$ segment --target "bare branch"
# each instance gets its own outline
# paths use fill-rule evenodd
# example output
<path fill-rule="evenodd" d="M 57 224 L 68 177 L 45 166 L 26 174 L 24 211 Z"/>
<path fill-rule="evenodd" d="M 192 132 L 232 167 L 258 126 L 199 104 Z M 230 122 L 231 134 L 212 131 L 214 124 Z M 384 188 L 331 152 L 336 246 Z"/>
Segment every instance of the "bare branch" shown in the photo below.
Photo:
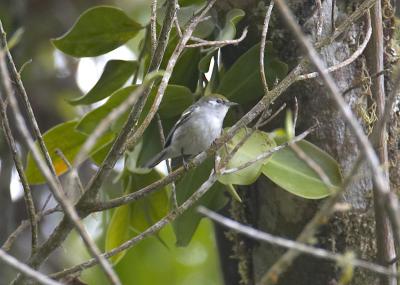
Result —
<path fill-rule="evenodd" d="M 8 121 L 6 106 L 2 98 L 0 98 L 0 113 L 2 126 L 6 140 L 11 152 L 14 162 L 17 171 L 24 191 L 24 196 L 25 204 L 31 228 L 31 240 L 32 252 L 35 252 L 38 246 L 38 226 L 35 220 L 36 212 L 31 190 L 29 183 L 25 174 L 22 161 L 19 155 L 18 156 L 17 146 Z M 4 54 L 0 54 L 1 62 Z"/>
<path fill-rule="evenodd" d="M 237 39 L 230 40 L 210 41 L 208 41 L 204 40 L 198 43 L 194 44 L 188 44 L 184 47 L 189 48 L 208 47 L 216 46 L 217 47 L 222 47 L 228 45 L 236 45 L 238 44 L 245 39 L 246 35 L 247 37 L 248 28 L 246 27 L 243 31 L 241 36 Z M 193 37 L 189 38 L 192 39 L 193 39 Z"/>
<path fill-rule="evenodd" d="M 198 206 L 198 212 L 218 223 L 228 228 L 238 232 L 248 237 L 275 245 L 294 250 L 300 253 L 304 253 L 322 259 L 334 261 L 338 263 L 349 258 L 341 254 L 337 254 L 323 249 L 314 247 L 298 242 L 272 235 L 242 224 L 218 214 L 202 206 Z M 348 262 L 354 266 L 369 270 L 381 274 L 392 276 L 396 276 L 395 274 L 383 266 L 359 259 L 352 259 Z"/>
<path fill-rule="evenodd" d="M 0 48 L 6 52 L 7 59 L 10 70 L 10 74 L 11 78 L 16 84 L 16 90 L 23 101 L 29 120 L 28 122 L 33 130 L 36 140 L 39 144 L 40 149 L 45 158 L 45 162 L 50 170 L 52 176 L 57 180 L 57 176 L 53 165 L 50 156 L 46 147 L 34 114 L 31 106 L 26 92 L 19 74 L 13 61 L 13 59 L 9 50 L 7 44 L 6 34 L 2 25 L 2 23 L 0 20 Z"/>
<path fill-rule="evenodd" d="M 315 127 L 311 127 L 311 128 L 307 130 L 301 134 L 295 137 L 291 140 L 285 143 L 278 146 L 272 148 L 266 152 L 263 153 L 259 155 L 255 158 L 251 160 L 250 160 L 245 163 L 234 168 L 226 169 L 221 170 L 221 175 L 233 173 L 248 167 L 259 161 L 263 160 L 269 157 L 274 153 L 301 140 L 303 139 L 313 131 Z"/>
<path fill-rule="evenodd" d="M 9 255 L 4 251 L 0 248 L 0 260 L 6 264 L 7 264 L 20 272 L 25 275 L 34 279 L 42 284 L 51 285 L 62 285 L 62 284 L 58 282 L 51 279 L 38 271 L 36 271 L 30 267 L 19 261 L 15 258 L 13 256 Z"/>
<path fill-rule="evenodd" d="M 268 94 L 268 90 L 269 91 L 265 73 L 264 66 L 264 60 L 265 48 L 266 38 L 268 30 L 270 19 L 274 5 L 274 0 L 271 0 L 270 4 L 266 13 L 262 32 L 260 48 L 259 63 L 260 69 L 260 73 L 265 94 Z"/>
<path fill-rule="evenodd" d="M 165 144 L 165 137 L 162 124 L 161 118 L 158 112 L 156 115 L 157 123 L 159 131 L 160 138 L 161 142 L 161 145 L 164 146 Z M 172 198 L 174 207 L 177 208 L 178 206 L 176 191 L 176 187 L 174 181 L 171 182 L 172 194 Z M 169 159 L 165 160 L 167 168 L 168 173 L 169 175 L 172 171 L 171 164 Z"/>
<path fill-rule="evenodd" d="M 132 247 L 144 239 L 152 235 L 153 235 L 165 226 L 175 220 L 177 217 L 190 208 L 212 187 L 217 180 L 217 178 L 214 172 L 211 172 L 209 178 L 201 185 L 199 189 L 195 192 L 181 205 L 176 209 L 171 212 L 166 216 L 137 236 L 127 241 L 118 247 L 108 252 L 103 255 L 104 257 L 109 258 L 127 249 Z M 52 277 L 58 279 L 71 274 L 84 270 L 93 266 L 98 263 L 96 259 L 92 259 L 85 262 L 70 268 L 62 271 L 58 273 L 53 274 Z"/>
<path fill-rule="evenodd" d="M 19 235 L 27 228 L 31 225 L 31 222 L 27 220 L 25 220 L 21 222 L 21 223 L 14 232 L 12 232 L 2 246 L 1 249 L 7 252 L 8 251 L 10 250 L 14 242 L 18 236 Z"/>
<path fill-rule="evenodd" d="M 151 38 L 150 36 L 151 42 L 151 46 L 152 56 L 153 56 L 156 50 L 157 46 L 157 29 L 156 31 L 157 23 L 156 21 L 157 17 L 157 0 L 152 0 L 151 3 L 151 9 L 150 26 Z"/>

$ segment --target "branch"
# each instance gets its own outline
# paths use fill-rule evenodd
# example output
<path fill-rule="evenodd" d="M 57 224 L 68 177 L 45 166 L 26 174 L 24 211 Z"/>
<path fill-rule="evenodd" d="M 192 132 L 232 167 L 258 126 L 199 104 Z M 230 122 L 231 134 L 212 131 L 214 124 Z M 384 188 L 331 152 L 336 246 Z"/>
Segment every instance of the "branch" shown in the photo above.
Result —
<path fill-rule="evenodd" d="M 159 132 L 161 143 L 162 146 L 166 145 L 165 144 L 165 137 L 162 124 L 161 117 L 158 112 L 156 117 L 157 121 L 157 124 Z M 172 193 L 172 197 L 173 205 L 176 209 L 178 206 L 176 191 L 176 187 L 174 181 L 172 181 L 171 183 Z M 172 170 L 171 164 L 169 159 L 167 159 L 166 162 L 167 169 L 167 173 L 169 174 L 173 171 Z"/>
<path fill-rule="evenodd" d="M 274 153 L 288 146 L 290 146 L 301 140 L 302 140 L 313 131 L 315 127 L 312 127 L 301 134 L 295 137 L 291 140 L 278 146 L 272 148 L 266 152 L 263 153 L 259 155 L 255 158 L 245 163 L 234 168 L 226 169 L 222 169 L 221 171 L 221 175 L 234 173 L 250 166 L 257 162 L 265 159 L 269 157 Z"/>
<path fill-rule="evenodd" d="M 156 32 L 157 25 L 156 21 L 157 15 L 157 0 L 152 0 L 151 3 L 151 11 L 150 24 L 150 28 L 151 38 L 150 36 L 151 42 L 151 55 L 154 56 L 157 46 L 157 30 Z"/>
<path fill-rule="evenodd" d="M 382 193 L 374 182 L 373 191 L 375 222 L 377 253 L 377 257 L 380 264 L 385 265 L 396 258 L 396 253 L 393 232 L 387 213 L 385 210 L 386 205 L 380 202 Z M 384 70 L 384 41 L 381 5 L 381 1 L 376 1 L 376 5 L 371 8 L 372 25 L 373 29 L 372 40 L 368 46 L 366 58 L 368 67 L 371 73 L 377 73 Z M 383 173 L 385 175 L 386 183 L 389 184 L 389 172 L 388 170 L 389 164 L 387 144 L 387 137 L 386 120 L 381 120 L 383 123 L 379 129 L 374 128 L 376 131 L 375 142 L 371 141 L 379 158 Z M 377 108 L 377 115 L 380 120 L 385 117 L 385 102 L 386 96 L 384 82 L 384 76 L 378 76 L 371 79 L 372 83 L 371 89 L 373 100 L 375 100 Z M 387 285 L 397 285 L 397 278 L 382 278 L 381 283 Z M 396 272 L 397 268 L 396 262 L 389 265 L 392 272 Z M 400 244 L 397 244 L 397 249 L 400 249 Z M 396 240 L 399 241 L 400 235 Z"/>
<path fill-rule="evenodd" d="M 0 19 L 0 49 L 5 51 L 7 58 L 10 71 L 11 79 L 16 85 L 16 90 L 21 98 L 24 104 L 29 119 L 29 123 L 34 133 L 36 140 L 39 144 L 40 149 L 45 158 L 45 162 L 47 166 L 50 170 L 52 176 L 57 180 L 57 176 L 49 154 L 45 144 L 38 125 L 28 97 L 19 74 L 13 61 L 13 59 L 7 45 L 6 33 L 5 32 Z"/>
<path fill-rule="evenodd" d="M 1 121 L 5 137 L 13 158 L 15 166 L 19 176 L 24 192 L 24 197 L 26 209 L 30 223 L 31 229 L 31 251 L 35 252 L 38 246 L 38 226 L 35 220 L 36 212 L 31 190 L 29 183 L 25 174 L 22 161 L 18 153 L 16 143 L 10 127 L 7 115 L 6 105 L 4 100 L 0 97 L 0 111 Z M 3 60 L 3 55 L 0 51 L 1 60 Z M 4 92 L 5 94 L 5 87 L 2 85 Z"/>
<path fill-rule="evenodd" d="M 195 192 L 181 205 L 177 209 L 172 211 L 166 216 L 137 236 L 127 241 L 118 247 L 102 255 L 105 257 L 109 258 L 127 249 L 132 247 L 144 239 L 154 234 L 168 224 L 175 220 L 179 216 L 194 205 L 199 199 L 204 196 L 217 180 L 217 178 L 214 172 L 211 172 L 209 178 L 201 185 L 199 189 Z M 97 264 L 97 259 L 90 259 L 90 260 L 57 273 L 50 275 L 54 278 L 58 279 L 68 275 L 76 273 L 91 267 Z"/>
<path fill-rule="evenodd" d="M 216 213 L 202 206 L 199 206 L 197 211 L 212 220 L 228 228 L 238 232 L 250 238 L 266 242 L 271 244 L 276 245 L 310 255 L 321 259 L 330 260 L 340 263 L 350 258 L 341 254 L 333 253 L 323 249 L 317 248 L 301 243 L 269 234 L 239 223 Z M 398 276 L 383 266 L 359 259 L 352 258 L 348 261 L 351 265 L 369 270 L 381 274 L 392 276 Z"/>
<path fill-rule="evenodd" d="M 35 270 L 21 262 L 12 256 L 7 254 L 4 250 L 0 249 L 0 260 L 17 270 L 21 272 L 23 274 L 34 279 L 42 284 L 51 285 L 62 285 L 62 284 L 58 282 L 51 279 L 45 275 Z"/>
<path fill-rule="evenodd" d="M 241 36 L 238 39 L 228 40 L 210 41 L 204 40 L 201 42 L 193 44 L 188 44 L 184 47 L 189 48 L 208 47 L 212 47 L 212 46 L 216 47 L 220 47 L 218 48 L 228 45 L 237 45 L 242 41 L 244 40 L 247 35 L 248 31 L 248 30 L 247 26 L 243 31 Z M 193 37 L 189 38 L 192 39 L 192 38 Z"/>
<path fill-rule="evenodd" d="M 169 81 L 171 77 L 174 67 L 180 55 L 185 47 L 193 32 L 196 27 L 200 21 L 211 8 L 216 1 L 217 0 L 209 0 L 206 6 L 189 21 L 184 31 L 167 64 L 164 75 L 159 86 L 153 103 L 147 115 L 138 129 L 134 133 L 131 138 L 129 138 L 125 144 L 124 149 L 131 148 L 136 145 L 137 142 L 144 132 L 154 117 L 158 109 L 161 102 Z"/>
<path fill-rule="evenodd" d="M 259 63 L 260 69 L 260 73 L 265 94 L 268 94 L 268 90 L 269 91 L 265 73 L 264 66 L 264 60 L 265 48 L 266 38 L 268 30 L 270 19 L 274 5 L 274 0 L 271 0 L 270 4 L 266 13 L 262 32 L 260 48 Z"/>

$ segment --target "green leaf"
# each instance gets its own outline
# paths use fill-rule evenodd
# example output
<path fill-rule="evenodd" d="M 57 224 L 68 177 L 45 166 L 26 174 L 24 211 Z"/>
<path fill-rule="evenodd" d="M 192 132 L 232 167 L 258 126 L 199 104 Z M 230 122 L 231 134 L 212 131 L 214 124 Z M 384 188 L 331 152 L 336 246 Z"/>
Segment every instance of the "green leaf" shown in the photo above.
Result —
<path fill-rule="evenodd" d="M 127 16 L 121 9 L 108 6 L 97 6 L 86 11 L 81 15 L 70 30 L 64 35 L 56 39 L 52 40 L 53 44 L 60 50 L 67 54 L 77 57 L 92 57 L 107 53 L 122 45 L 135 36 L 143 27 Z"/>
<path fill-rule="evenodd" d="M 112 250 L 112 249 L 117 247 L 129 239 L 130 230 L 129 226 L 131 218 L 131 214 L 130 205 L 125 205 L 117 208 L 114 212 L 111 219 L 107 229 L 105 243 L 105 247 L 106 251 Z M 122 251 L 109 259 L 115 264 L 116 264 L 122 259 L 126 252 Z"/>
<path fill-rule="evenodd" d="M 90 134 L 95 129 L 102 119 L 104 119 L 113 109 L 117 107 L 128 98 L 137 87 L 138 86 L 129 86 L 118 90 L 112 94 L 106 103 L 99 107 L 89 112 L 82 117 L 77 126 L 78 130 L 87 134 Z"/>
<path fill-rule="evenodd" d="M 142 232 L 162 218 L 168 213 L 169 201 L 166 186 L 164 188 L 130 204 L 122 206 L 116 209 L 107 230 L 105 246 L 106 251 L 112 250 L 113 248 L 117 247 L 126 241 L 134 237 Z M 162 177 L 157 171 L 153 170 L 152 171 L 144 174 L 140 174 L 125 172 L 124 174 L 125 194 L 132 193 L 162 178 Z M 118 263 L 122 259 L 126 252 L 126 250 L 111 258 L 114 264 Z"/>
<path fill-rule="evenodd" d="M 196 48 L 192 48 L 184 51 L 178 60 L 174 68 L 170 81 L 171 84 L 187 86 L 190 90 L 194 91 L 196 88 L 199 75 L 199 71 L 197 67 L 197 63 L 199 62 L 200 58 L 200 50 Z"/>
<path fill-rule="evenodd" d="M 236 24 L 245 16 L 245 12 L 243 10 L 235 8 L 229 11 L 226 16 L 225 26 L 224 27 L 220 32 L 218 37 L 217 40 L 229 40 L 233 39 L 236 35 Z"/>
<path fill-rule="evenodd" d="M 268 150 L 276 145 L 274 141 L 267 133 L 256 130 L 238 150 L 229 162 L 226 169 L 229 169 L 237 167 L 254 159 L 259 155 L 268 151 Z M 248 185 L 255 182 L 261 173 L 261 169 L 263 165 L 269 158 L 259 161 L 246 168 L 230 174 L 226 174 L 219 177 L 218 181 L 227 185 L 231 184 L 238 185 Z M 241 129 L 227 144 L 227 150 L 230 152 L 239 144 L 246 135 L 245 129 Z M 223 161 L 227 151 L 222 147 L 221 156 Z"/>
<path fill-rule="evenodd" d="M 176 238 L 176 246 L 187 246 L 190 242 L 203 216 L 197 213 L 196 209 L 200 204 L 215 211 L 221 209 L 228 201 L 227 197 L 224 194 L 224 186 L 216 182 L 208 191 L 195 205 L 186 211 L 173 222 L 173 226 Z M 176 185 L 176 189 L 178 204 L 182 204 L 184 202 L 201 186 L 204 181 L 208 179 L 210 173 L 213 166 L 213 159 L 209 158 L 202 164 L 198 167 L 189 171 Z"/>
<path fill-rule="evenodd" d="M 259 70 L 259 56 L 260 44 L 257 44 L 250 49 L 237 60 L 224 75 L 218 88 L 217 92 L 225 96 L 232 101 L 243 104 L 258 98 L 262 97 L 264 93 Z M 283 79 L 286 75 L 288 69 L 287 65 L 278 59 L 274 50 L 271 42 L 266 43 L 264 62 L 266 78 L 270 88 L 278 81 Z"/>
<path fill-rule="evenodd" d="M 144 165 L 148 161 L 156 155 L 162 148 L 158 125 L 156 121 L 154 119 L 149 125 L 146 130 L 142 137 L 142 146 L 138 156 L 136 162 L 139 167 Z"/>
<path fill-rule="evenodd" d="M 289 146 L 271 155 L 271 159 L 263 166 L 262 171 L 265 176 L 284 189 L 298 196 L 309 199 L 318 199 L 323 198 L 331 194 L 330 190 L 326 186 L 314 170 L 307 165 Z M 342 182 L 342 177 L 339 165 L 331 156 L 316 146 L 304 140 L 295 144 L 310 158 L 318 164 L 328 177 L 335 190 L 340 189 Z M 279 143 L 284 142 L 280 139 Z"/>
<path fill-rule="evenodd" d="M 68 101 L 74 105 L 83 104 L 85 105 L 94 103 L 99 101 L 109 96 L 114 92 L 123 86 L 124 84 L 138 67 L 138 63 L 135 61 L 112 60 L 108 61 L 100 78 L 93 88 L 85 95 Z"/>
<path fill-rule="evenodd" d="M 70 121 L 58 125 L 47 131 L 43 136 L 44 141 L 53 163 L 57 175 L 60 175 L 66 172 L 68 168 L 64 161 L 56 154 L 56 149 L 60 149 L 68 161 L 72 163 L 74 159 L 87 137 L 83 134 L 75 130 L 78 121 Z M 40 171 L 37 167 L 35 162 L 31 153 L 29 151 L 27 159 L 26 174 L 30 184 L 40 184 L 46 182 Z M 93 153 L 111 140 L 112 136 L 108 135 L 100 139 L 96 144 L 91 153 Z"/>

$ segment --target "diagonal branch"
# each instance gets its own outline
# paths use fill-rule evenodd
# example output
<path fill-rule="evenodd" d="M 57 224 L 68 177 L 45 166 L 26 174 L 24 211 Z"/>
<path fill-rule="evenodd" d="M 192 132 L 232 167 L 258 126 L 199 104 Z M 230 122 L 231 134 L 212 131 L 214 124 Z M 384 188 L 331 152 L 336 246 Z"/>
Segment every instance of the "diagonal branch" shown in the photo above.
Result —
<path fill-rule="evenodd" d="M 22 160 L 18 154 L 16 142 L 12 133 L 8 119 L 5 101 L 0 97 L 0 113 L 2 126 L 6 139 L 8 145 L 11 151 L 15 166 L 19 176 L 24 192 L 24 196 L 25 204 L 28 216 L 30 222 L 31 232 L 31 247 L 32 252 L 35 252 L 38 246 L 38 225 L 35 219 L 36 214 L 35 207 L 32 195 L 31 189 L 24 171 L 23 166 Z M 0 52 L 0 57 L 4 56 Z M 2 85 L 3 89 L 5 87 Z"/>
<path fill-rule="evenodd" d="M 45 275 L 35 270 L 21 262 L 12 256 L 6 253 L 4 250 L 0 249 L 0 260 L 5 263 L 19 271 L 23 274 L 41 283 L 41 284 L 50 285 L 60 285 L 62 284 L 58 282 L 51 279 Z"/>
<path fill-rule="evenodd" d="M 249 226 L 244 225 L 223 216 L 202 206 L 198 206 L 198 212 L 218 223 L 226 227 L 242 234 L 250 238 L 262 241 L 296 251 L 300 253 L 304 253 L 315 257 L 340 263 L 348 258 L 344 255 L 331 252 L 323 249 L 310 246 L 303 243 L 272 235 L 258 230 Z M 353 258 L 349 260 L 351 265 L 385 275 L 390 276 L 396 276 L 393 272 L 387 269 L 386 267 L 363 260 Z"/>

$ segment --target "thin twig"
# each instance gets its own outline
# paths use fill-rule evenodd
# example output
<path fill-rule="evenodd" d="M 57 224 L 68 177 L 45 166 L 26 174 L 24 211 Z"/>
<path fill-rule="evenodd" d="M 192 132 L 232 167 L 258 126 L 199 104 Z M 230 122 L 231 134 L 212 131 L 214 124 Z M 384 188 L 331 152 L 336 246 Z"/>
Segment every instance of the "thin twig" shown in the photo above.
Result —
<path fill-rule="evenodd" d="M 21 222 L 21 223 L 8 237 L 1 247 L 1 249 L 7 252 L 10 250 L 14 242 L 18 236 L 19 235 L 27 228 L 31 225 L 31 222 L 27 220 L 25 220 Z"/>
<path fill-rule="evenodd" d="M 157 0 L 152 0 L 151 4 L 151 8 L 150 27 L 151 35 L 150 40 L 151 38 L 151 46 L 152 56 L 153 56 L 156 50 L 157 46 L 157 20 L 156 22 L 157 16 Z"/>
<path fill-rule="evenodd" d="M 52 176 L 57 180 L 57 176 L 49 154 L 38 125 L 32 108 L 29 101 L 26 91 L 24 87 L 21 79 L 10 52 L 9 52 L 7 44 L 6 34 L 2 25 L 2 23 L 0 20 L 0 48 L 6 52 L 7 59 L 10 70 L 10 76 L 12 81 L 16 83 L 16 90 L 22 99 L 28 116 L 28 121 L 30 125 L 33 130 L 34 134 L 36 140 L 39 144 L 40 149 L 45 158 L 45 162 L 50 170 Z"/>
<path fill-rule="evenodd" d="M 188 44 L 184 47 L 189 48 L 208 47 L 213 47 L 211 46 L 218 47 L 222 47 L 228 45 L 236 45 L 243 41 L 247 35 L 248 31 L 248 30 L 247 26 L 243 31 L 241 36 L 237 39 L 229 40 L 209 41 L 203 41 L 198 43 L 192 44 Z M 189 38 L 192 39 L 192 38 L 193 37 Z"/>
<path fill-rule="evenodd" d="M 327 67 L 327 72 L 333 72 L 342 68 L 354 62 L 364 51 L 372 35 L 371 18 L 368 12 L 367 15 L 367 26 L 368 28 L 367 33 L 363 42 L 362 43 L 350 57 L 343 61 L 335 65 L 328 68 Z M 319 72 L 313 72 L 311 73 L 310 73 L 298 76 L 297 80 L 302 80 L 314 78 L 318 76 L 319 76 Z"/>
<path fill-rule="evenodd" d="M 294 110 L 293 125 L 293 129 L 294 127 L 293 131 L 294 135 L 296 132 L 296 128 L 297 124 L 298 116 L 299 107 L 297 98 L 295 95 L 294 100 Z"/>
<path fill-rule="evenodd" d="M 165 137 L 162 124 L 161 118 L 158 112 L 156 115 L 156 116 L 159 133 L 161 142 L 161 145 L 164 146 L 165 144 Z M 176 191 L 176 187 L 174 181 L 171 182 L 172 194 L 172 199 L 174 208 L 177 208 L 178 206 Z M 172 171 L 171 165 L 169 160 L 167 158 L 166 162 L 168 174 L 170 174 Z"/>
<path fill-rule="evenodd" d="M 181 30 L 177 16 L 175 16 L 174 20 L 174 24 L 180 38 L 182 37 L 182 30 Z"/>
<path fill-rule="evenodd" d="M 6 264 L 7 264 L 20 272 L 25 275 L 37 281 L 41 284 L 52 285 L 62 285 L 62 284 L 58 282 L 51 279 L 45 275 L 38 271 L 36 271 L 30 267 L 23 263 L 19 261 L 18 260 L 1 249 L 0 250 L 0 260 Z"/>
<path fill-rule="evenodd" d="M 265 94 L 268 94 L 269 91 L 265 73 L 264 64 L 264 60 L 265 48 L 266 40 L 268 29 L 273 7 L 274 7 L 274 0 L 271 0 L 271 1 L 265 16 L 263 27 L 261 38 L 260 50 L 259 61 L 260 73 Z"/>
<path fill-rule="evenodd" d="M 65 180 L 67 180 L 67 185 L 65 191 L 70 199 L 72 203 L 76 202 L 76 198 L 83 194 L 84 190 L 84 188 L 81 180 L 76 169 L 74 168 L 61 150 L 57 148 L 55 152 L 62 160 L 67 166 L 69 173 L 68 172 L 69 177 Z M 78 187 L 79 193 L 76 193 L 76 189 L 75 185 L 76 186 Z"/>
<path fill-rule="evenodd" d="M 9 251 L 18 236 L 19 235 L 27 228 L 31 225 L 29 220 L 22 220 L 20 224 L 8 237 L 1 247 L 1 249 L 5 251 Z M 37 214 L 35 219 L 35 223 L 38 224 L 41 219 L 45 216 L 52 214 L 59 211 L 59 207 L 56 207 L 43 212 Z"/>
<path fill-rule="evenodd" d="M 279 109 L 264 121 L 259 123 L 258 127 L 261 128 L 263 126 L 264 126 L 270 122 L 280 113 L 286 108 L 286 103 L 283 103 Z"/>
<path fill-rule="evenodd" d="M 329 178 L 325 172 L 318 163 L 317 163 L 304 152 L 300 147 L 295 144 L 291 144 L 290 147 L 300 159 L 304 161 L 319 177 L 321 180 L 325 185 L 330 192 L 333 193 L 335 188 Z"/>
<path fill-rule="evenodd" d="M 312 127 L 307 130 L 299 135 L 295 137 L 291 140 L 278 146 L 272 148 L 268 150 L 268 151 L 258 155 L 258 156 L 253 159 L 246 162 L 234 168 L 226 169 L 221 170 L 221 175 L 233 173 L 248 167 L 259 161 L 263 160 L 269 157 L 274 153 L 301 140 L 303 139 L 312 132 L 315 128 L 316 127 Z"/>
<path fill-rule="evenodd" d="M 347 258 L 345 255 L 334 253 L 323 249 L 310 246 L 299 242 L 276 236 L 260 231 L 249 226 L 244 225 L 223 216 L 200 205 L 196 210 L 200 213 L 214 221 L 228 228 L 238 232 L 251 238 L 269 243 L 310 255 L 315 257 L 340 263 Z M 391 276 L 397 276 L 395 274 L 383 266 L 359 259 L 354 258 L 348 261 L 354 266 L 372 271 L 381 274 Z"/>
<path fill-rule="evenodd" d="M 35 220 L 36 212 L 31 190 L 29 183 L 24 170 L 23 165 L 21 158 L 18 154 L 16 142 L 11 130 L 10 125 L 8 120 L 6 107 L 2 98 L 0 98 L 0 110 L 1 122 L 5 137 L 13 158 L 15 166 L 19 176 L 21 184 L 23 188 L 24 192 L 24 199 L 27 213 L 30 221 L 31 229 L 31 247 L 32 252 L 36 252 L 38 245 L 38 226 Z M 1 61 L 4 59 L 0 59 Z"/>

